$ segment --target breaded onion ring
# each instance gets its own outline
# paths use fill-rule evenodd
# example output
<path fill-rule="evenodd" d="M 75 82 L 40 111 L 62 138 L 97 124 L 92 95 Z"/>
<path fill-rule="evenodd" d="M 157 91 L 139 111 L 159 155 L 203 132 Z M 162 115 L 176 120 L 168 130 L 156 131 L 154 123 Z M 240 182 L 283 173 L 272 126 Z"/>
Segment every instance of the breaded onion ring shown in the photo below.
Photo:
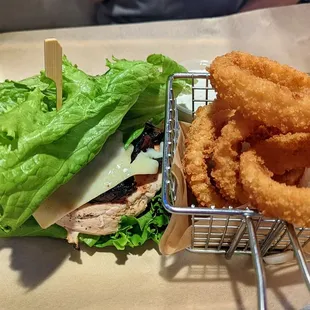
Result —
<path fill-rule="evenodd" d="M 215 130 L 215 136 L 216 138 L 220 136 L 222 128 L 223 128 L 234 115 L 235 114 L 235 110 L 227 109 L 223 110 L 222 110 L 215 112 L 216 113 L 212 115 L 212 120 Z"/>
<path fill-rule="evenodd" d="M 184 172 L 188 183 L 194 195 L 201 206 L 207 206 L 214 205 L 222 207 L 228 204 L 217 192 L 211 183 L 207 173 L 207 165 L 206 160 L 209 158 L 213 151 L 215 136 L 215 128 L 212 120 L 213 104 L 212 104 L 199 108 L 196 113 L 196 117 L 190 127 L 185 144 L 185 152 L 183 160 Z"/>
<path fill-rule="evenodd" d="M 274 175 L 273 180 L 277 181 L 277 182 L 286 184 L 287 185 L 298 185 L 300 181 L 303 176 L 305 169 L 306 168 L 297 168 L 290 170 L 281 175 Z"/>
<path fill-rule="evenodd" d="M 246 121 L 241 115 L 237 115 L 225 126 L 224 126 L 221 132 L 221 136 L 216 140 L 213 155 L 213 160 L 215 165 L 211 174 L 220 190 L 220 193 L 226 198 L 235 202 L 238 201 L 243 204 L 247 202 L 247 196 L 239 182 L 239 151 L 241 144 L 254 130 L 258 124 L 252 121 Z"/>
<path fill-rule="evenodd" d="M 310 188 L 298 188 L 295 186 L 289 186 L 277 182 L 271 179 L 273 173 L 264 166 L 264 161 L 258 156 L 254 150 L 250 150 L 240 155 L 240 177 L 244 190 L 248 193 L 251 204 L 256 207 L 266 216 L 271 217 L 280 218 L 290 223 L 304 227 L 310 227 Z"/>
<path fill-rule="evenodd" d="M 258 156 L 262 157 L 267 168 L 276 174 L 281 175 L 290 170 L 298 168 L 302 168 L 310 166 L 310 133 L 297 133 L 293 134 L 289 133 L 284 135 L 277 135 L 270 138 L 264 141 L 257 143 L 254 148 Z"/>
<path fill-rule="evenodd" d="M 215 135 L 217 138 L 220 134 L 222 129 L 235 114 L 236 111 L 230 108 L 229 104 L 219 99 L 215 99 L 210 105 L 209 103 L 210 111 L 210 117 L 212 121 L 213 125 L 215 129 Z"/>
<path fill-rule="evenodd" d="M 268 126 L 273 126 L 279 128 L 283 133 L 292 132 L 310 132 L 310 77 L 306 74 L 298 71 L 288 66 L 280 64 L 267 58 L 254 56 L 246 53 L 238 52 L 233 52 L 216 58 L 212 63 L 210 67 L 210 77 L 211 83 L 217 92 L 219 98 L 230 103 L 231 107 L 242 113 L 245 118 L 259 121 Z"/>

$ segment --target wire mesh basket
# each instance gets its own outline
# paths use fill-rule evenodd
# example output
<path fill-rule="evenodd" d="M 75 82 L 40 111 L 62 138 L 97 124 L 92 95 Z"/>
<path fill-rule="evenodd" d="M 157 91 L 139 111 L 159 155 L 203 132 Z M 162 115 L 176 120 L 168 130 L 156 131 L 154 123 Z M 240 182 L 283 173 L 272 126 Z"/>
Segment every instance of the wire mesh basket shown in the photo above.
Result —
<path fill-rule="evenodd" d="M 217 209 L 213 207 L 207 208 L 198 207 L 194 205 L 181 207 L 175 207 L 176 181 L 171 170 L 179 134 L 178 110 L 173 88 L 173 82 L 178 79 L 191 80 L 191 116 L 194 117 L 197 106 L 212 103 L 214 91 L 211 86 L 208 73 L 180 73 L 172 75 L 168 80 L 165 128 L 165 146 L 163 162 L 163 182 L 162 193 L 164 206 L 170 213 L 185 214 L 191 216 L 192 224 L 192 233 L 191 246 L 187 249 L 192 252 L 207 253 L 224 253 L 228 260 L 235 253 L 251 254 L 257 277 L 258 299 L 258 309 L 267 309 L 265 277 L 263 265 L 263 257 L 272 254 L 282 253 L 288 250 L 293 250 L 308 289 L 310 290 L 310 275 L 302 248 L 310 242 L 310 228 L 302 228 L 294 226 L 278 219 L 265 218 L 255 210 L 248 207 L 240 208 L 231 208 Z M 204 92 L 203 98 L 195 95 L 199 90 Z M 203 80 L 203 87 L 197 85 L 199 80 Z"/>

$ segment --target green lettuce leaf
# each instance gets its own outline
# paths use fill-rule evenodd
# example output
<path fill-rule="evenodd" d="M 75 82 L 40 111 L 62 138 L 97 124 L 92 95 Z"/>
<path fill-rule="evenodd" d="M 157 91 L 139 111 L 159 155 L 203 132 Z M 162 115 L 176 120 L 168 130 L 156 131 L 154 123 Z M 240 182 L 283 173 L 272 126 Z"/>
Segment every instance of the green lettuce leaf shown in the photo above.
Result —
<path fill-rule="evenodd" d="M 141 93 L 160 75 L 158 67 L 146 62 L 123 61 L 121 68 L 118 62 L 110 63 L 110 69 L 107 74 L 99 79 L 87 75 L 64 58 L 63 67 L 63 87 L 64 97 L 63 106 L 59 111 L 55 111 L 55 100 L 52 82 L 41 73 L 40 78 L 32 78 L 26 86 L 30 89 L 27 95 L 17 91 L 12 100 L 19 101 L 10 109 L 0 115 L 0 190 L 0 228 L 7 232 L 17 229 L 28 219 L 37 208 L 41 202 L 60 186 L 70 180 L 77 172 L 94 158 L 110 135 L 114 133 L 131 107 L 135 104 Z"/>
<path fill-rule="evenodd" d="M 30 91 L 30 89 L 27 85 L 20 83 L 12 81 L 6 81 L 2 83 L 0 83 L 0 114 L 5 113 L 11 110 L 15 105 L 25 101 Z"/>
<path fill-rule="evenodd" d="M 142 92 L 137 101 L 130 110 L 129 110 L 121 124 L 120 129 L 124 132 L 125 144 L 127 147 L 132 141 L 138 137 L 137 133 L 142 134 L 145 123 L 149 121 L 156 125 L 160 123 L 164 119 L 165 111 L 167 81 L 169 76 L 175 73 L 187 72 L 187 70 L 176 62 L 168 57 L 160 54 L 154 54 L 147 57 L 147 62 L 157 67 L 161 74 Z M 190 86 L 185 80 L 175 80 L 173 84 L 173 88 L 175 96 L 178 96 L 181 91 L 185 91 Z"/>
<path fill-rule="evenodd" d="M 136 218 L 131 216 L 123 216 L 119 225 L 119 230 L 114 234 L 103 236 L 80 235 L 79 238 L 82 242 L 91 247 L 103 248 L 104 247 L 113 246 L 119 250 L 123 250 L 127 247 L 133 248 L 142 245 L 148 240 L 152 240 L 158 244 L 169 221 L 169 215 L 162 205 L 160 193 L 153 198 L 149 204 L 149 207 L 143 214 Z"/>
<path fill-rule="evenodd" d="M 67 231 L 64 228 L 57 225 L 53 225 L 46 229 L 42 229 L 40 226 L 33 217 L 31 217 L 25 222 L 24 222 L 22 226 L 13 231 L 11 231 L 7 233 L 2 230 L 0 230 L 0 238 L 17 237 L 46 237 L 62 239 L 66 239 L 67 235 Z"/>
<path fill-rule="evenodd" d="M 132 133 L 130 131 L 124 134 L 128 134 L 123 138 L 125 143 L 124 145 L 124 148 L 127 149 L 133 141 L 139 137 L 143 132 L 145 128 L 145 126 L 143 126 L 143 127 L 135 129 Z"/>

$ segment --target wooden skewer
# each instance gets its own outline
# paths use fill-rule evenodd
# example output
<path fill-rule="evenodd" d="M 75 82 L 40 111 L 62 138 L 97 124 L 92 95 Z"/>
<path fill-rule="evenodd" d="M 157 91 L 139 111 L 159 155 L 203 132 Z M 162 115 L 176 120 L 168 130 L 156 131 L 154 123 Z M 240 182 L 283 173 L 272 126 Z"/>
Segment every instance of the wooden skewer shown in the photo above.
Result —
<path fill-rule="evenodd" d="M 56 39 L 52 38 L 50 39 L 46 39 L 44 43 L 44 52 L 45 68 L 45 72 L 46 76 L 54 81 L 56 86 L 56 95 L 57 101 L 56 106 L 57 110 L 61 109 L 62 105 L 62 47 Z"/>

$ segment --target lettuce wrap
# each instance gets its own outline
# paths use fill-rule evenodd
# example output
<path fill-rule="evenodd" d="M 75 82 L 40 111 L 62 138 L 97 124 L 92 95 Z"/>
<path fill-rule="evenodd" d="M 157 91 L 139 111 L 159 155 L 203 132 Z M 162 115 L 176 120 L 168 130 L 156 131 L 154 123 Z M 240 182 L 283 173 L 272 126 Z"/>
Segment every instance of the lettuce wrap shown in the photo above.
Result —
<path fill-rule="evenodd" d="M 123 133 L 125 148 L 141 135 L 147 122 L 158 124 L 164 119 L 164 112 L 167 77 L 175 72 L 187 72 L 184 68 L 166 56 L 153 54 L 144 61 L 133 61 L 113 58 L 112 61 L 107 60 L 108 71 L 102 75 L 92 76 L 85 73 L 64 57 L 62 70 L 63 78 L 63 107 L 56 112 L 56 90 L 54 82 L 47 78 L 43 70 L 39 75 L 19 81 L 6 81 L 0 85 L 0 237 L 42 236 L 66 239 L 66 230 L 55 224 L 43 230 L 32 215 L 43 202 L 60 187 L 70 181 L 79 171 L 93 160 L 110 137 L 118 130 Z M 169 217 L 162 207 L 159 196 L 157 194 L 149 203 L 148 209 L 137 217 L 123 216 L 119 224 L 119 229 L 116 233 L 104 236 L 79 235 L 79 240 L 90 246 L 102 247 L 113 246 L 121 250 L 128 246 L 132 247 L 143 244 L 148 238 L 158 242 L 168 222 Z M 177 94 L 187 86 L 183 81 L 177 81 L 174 86 Z"/>

